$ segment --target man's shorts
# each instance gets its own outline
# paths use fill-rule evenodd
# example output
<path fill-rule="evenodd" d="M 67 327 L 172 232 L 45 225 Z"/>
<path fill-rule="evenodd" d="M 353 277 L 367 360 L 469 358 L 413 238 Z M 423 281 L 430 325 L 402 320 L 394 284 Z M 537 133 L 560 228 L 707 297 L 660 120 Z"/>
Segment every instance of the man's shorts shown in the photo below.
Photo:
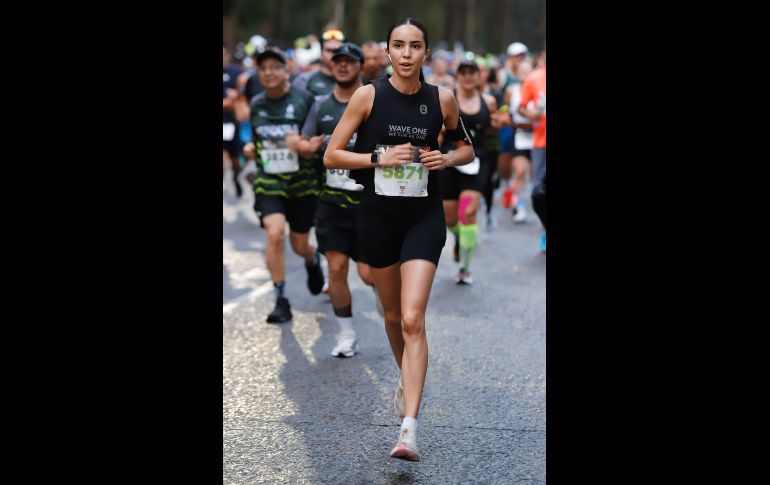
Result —
<path fill-rule="evenodd" d="M 268 215 L 275 213 L 280 213 L 284 214 L 292 232 L 304 234 L 308 232 L 313 225 L 318 200 L 318 196 L 308 196 L 297 198 L 289 198 L 273 195 L 255 194 L 254 210 L 260 214 L 260 225 L 264 228 L 263 218 Z"/>
<path fill-rule="evenodd" d="M 345 208 L 325 201 L 319 201 L 316 213 L 315 224 L 315 232 L 318 243 L 318 251 L 324 254 L 328 251 L 336 251 L 344 254 L 358 262 L 365 262 L 362 249 L 358 241 L 356 214 L 357 206 Z"/>

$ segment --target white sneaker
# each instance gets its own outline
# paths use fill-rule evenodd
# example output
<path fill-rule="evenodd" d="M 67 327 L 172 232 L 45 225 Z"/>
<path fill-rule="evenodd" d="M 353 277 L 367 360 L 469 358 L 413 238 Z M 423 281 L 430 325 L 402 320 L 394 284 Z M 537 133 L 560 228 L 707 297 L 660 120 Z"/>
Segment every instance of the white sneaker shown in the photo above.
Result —
<path fill-rule="evenodd" d="M 398 386 L 394 394 L 393 402 L 394 406 L 394 412 L 398 418 L 405 418 L 404 412 L 403 391 L 402 377 L 399 377 L 399 381 Z"/>
<path fill-rule="evenodd" d="M 462 276 L 462 279 L 461 284 L 469 285 L 473 284 L 473 278 L 470 272 L 465 271 Z"/>
<path fill-rule="evenodd" d="M 474 282 L 470 272 L 461 269 L 455 277 L 456 284 L 461 285 L 465 284 L 470 285 Z"/>
<path fill-rule="evenodd" d="M 523 205 L 519 207 L 517 207 L 517 210 L 513 217 L 513 222 L 516 223 L 522 223 L 527 221 L 527 213 Z"/>
<path fill-rule="evenodd" d="M 373 285 L 372 288 L 374 292 L 376 304 L 376 308 L 379 315 L 384 318 L 384 309 L 378 295 L 376 288 Z"/>
<path fill-rule="evenodd" d="M 356 354 L 357 345 L 356 334 L 353 332 L 345 332 L 340 334 L 339 338 L 336 345 L 331 354 L 333 356 L 337 357 L 342 356 L 347 357 L 351 357 Z"/>
<path fill-rule="evenodd" d="M 416 442 L 416 432 L 410 428 L 401 428 L 398 441 L 395 447 L 391 450 L 390 455 L 391 457 L 400 458 L 413 461 L 420 461 L 420 454 Z"/>

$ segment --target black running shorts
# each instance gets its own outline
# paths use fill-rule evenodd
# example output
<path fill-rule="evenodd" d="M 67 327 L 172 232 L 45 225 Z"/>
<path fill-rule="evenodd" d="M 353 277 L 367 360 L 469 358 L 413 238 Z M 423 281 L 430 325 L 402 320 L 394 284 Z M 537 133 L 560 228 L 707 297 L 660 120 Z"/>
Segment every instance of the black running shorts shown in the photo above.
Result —
<path fill-rule="evenodd" d="M 439 172 L 439 184 L 442 200 L 458 200 L 460 193 L 464 190 L 473 190 L 483 193 L 485 186 L 489 179 L 490 164 L 483 161 L 480 164 L 479 174 L 473 175 L 467 175 L 460 172 L 453 167 L 445 168 Z"/>
<path fill-rule="evenodd" d="M 357 262 L 365 262 L 362 249 L 357 242 L 358 238 L 356 223 L 357 206 L 345 208 L 325 201 L 319 201 L 316 213 L 315 226 L 315 232 L 318 244 L 318 251 L 324 254 L 328 251 L 336 251 L 345 254 Z"/>
<path fill-rule="evenodd" d="M 366 261 L 373 268 L 383 268 L 398 262 L 403 263 L 409 260 L 420 259 L 429 261 L 437 265 L 446 240 L 446 232 L 443 207 L 439 204 L 427 208 L 419 209 L 406 204 L 398 204 L 399 211 L 382 212 L 369 207 L 359 206 L 358 223 L 358 234 Z"/>
<path fill-rule="evenodd" d="M 284 214 L 292 232 L 304 234 L 308 232 L 313 225 L 314 218 L 318 199 L 317 196 L 309 196 L 297 198 L 289 198 L 273 195 L 255 194 L 254 210 L 260 214 L 260 223 L 264 229 L 263 218 L 273 213 L 280 213 Z"/>

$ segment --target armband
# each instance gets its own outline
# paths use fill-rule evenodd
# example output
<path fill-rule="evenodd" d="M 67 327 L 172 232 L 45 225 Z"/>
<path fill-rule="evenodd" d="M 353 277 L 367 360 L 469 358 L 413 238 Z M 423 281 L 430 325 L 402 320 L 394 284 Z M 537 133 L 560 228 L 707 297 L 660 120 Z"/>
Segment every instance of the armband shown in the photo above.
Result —
<path fill-rule="evenodd" d="M 446 140 L 453 142 L 458 141 L 462 141 L 472 146 L 472 140 L 470 136 L 467 132 L 462 121 L 461 116 L 459 119 L 458 126 L 453 130 L 446 130 Z"/>

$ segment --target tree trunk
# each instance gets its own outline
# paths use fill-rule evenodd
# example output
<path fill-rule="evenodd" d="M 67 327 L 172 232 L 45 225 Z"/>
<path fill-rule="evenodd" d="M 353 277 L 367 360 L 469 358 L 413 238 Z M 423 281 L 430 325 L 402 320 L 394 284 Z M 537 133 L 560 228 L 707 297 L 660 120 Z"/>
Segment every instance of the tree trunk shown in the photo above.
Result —
<path fill-rule="evenodd" d="M 451 37 L 453 34 L 453 25 L 455 13 L 455 0 L 449 0 L 447 3 L 447 8 L 444 9 L 445 14 L 444 21 L 444 33 L 443 38 L 447 41 L 451 43 Z"/>
<path fill-rule="evenodd" d="M 464 40 L 465 50 L 475 50 L 477 45 L 476 34 L 476 24 L 477 20 L 476 5 L 476 0 L 466 0 L 465 2 L 466 12 L 465 19 Z"/>
<path fill-rule="evenodd" d="M 229 51 L 232 53 L 234 52 L 238 37 L 238 28 L 237 24 L 238 14 L 238 4 L 237 0 L 223 0 L 223 40 Z"/>

